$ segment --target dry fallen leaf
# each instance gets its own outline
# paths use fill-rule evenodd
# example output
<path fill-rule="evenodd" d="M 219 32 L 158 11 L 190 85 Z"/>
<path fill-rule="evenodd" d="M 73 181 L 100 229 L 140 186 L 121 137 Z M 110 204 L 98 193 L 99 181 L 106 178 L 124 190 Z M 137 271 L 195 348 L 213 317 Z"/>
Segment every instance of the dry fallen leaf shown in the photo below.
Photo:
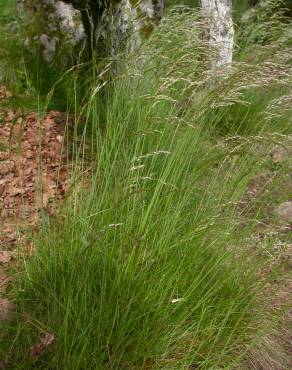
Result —
<path fill-rule="evenodd" d="M 10 91 L 3 85 L 0 85 L 0 99 L 10 99 L 8 98 L 12 97 L 12 95 Z"/>
<path fill-rule="evenodd" d="M 5 117 L 5 122 L 10 122 L 14 120 L 16 116 L 15 112 L 11 111 L 13 110 L 8 110 Z"/>
<path fill-rule="evenodd" d="M 5 264 L 9 262 L 12 258 L 12 252 L 8 251 L 0 251 L 0 263 Z"/>
<path fill-rule="evenodd" d="M 15 304 L 12 302 L 5 298 L 0 298 L 0 321 L 12 320 L 15 309 Z"/>
<path fill-rule="evenodd" d="M 281 148 L 276 147 L 276 149 L 275 147 L 271 153 L 271 155 L 273 163 L 279 163 L 283 161 L 284 152 L 283 151 Z"/>
<path fill-rule="evenodd" d="M 45 350 L 50 346 L 51 346 L 54 341 L 54 335 L 52 334 L 46 333 L 40 340 L 40 341 L 31 348 L 30 353 L 30 357 L 34 358 L 39 356 L 42 355 Z"/>
<path fill-rule="evenodd" d="M 13 281 L 12 277 L 4 274 L 0 272 L 0 295 L 6 293 L 7 288 L 9 284 Z"/>
<path fill-rule="evenodd" d="M 59 143 L 62 143 L 63 139 L 64 138 L 60 135 L 57 135 L 56 138 Z"/>

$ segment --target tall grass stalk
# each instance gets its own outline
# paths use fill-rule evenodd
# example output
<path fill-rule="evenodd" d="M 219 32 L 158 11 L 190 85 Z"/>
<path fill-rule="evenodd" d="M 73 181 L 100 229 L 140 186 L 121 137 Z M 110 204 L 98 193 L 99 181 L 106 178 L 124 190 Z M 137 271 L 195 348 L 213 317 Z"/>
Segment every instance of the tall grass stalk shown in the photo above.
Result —
<path fill-rule="evenodd" d="M 84 142 L 90 133 L 91 150 L 76 150 L 78 160 L 76 168 L 77 176 L 86 168 L 89 172 L 80 179 L 55 220 L 44 226 L 36 242 L 36 254 L 24 263 L 25 268 L 18 281 L 17 297 L 20 312 L 25 312 L 26 321 L 19 321 L 15 340 L 6 347 L 6 353 L 19 368 L 58 369 L 187 369 L 192 367 L 202 369 L 234 369 L 258 336 L 265 321 L 265 310 L 259 304 L 264 281 L 258 276 L 258 264 L 239 248 L 254 224 L 240 217 L 239 206 L 247 185 L 262 164 L 247 151 L 243 151 L 241 142 L 231 150 L 223 141 L 214 142 L 214 122 L 219 122 L 223 108 L 242 103 L 243 92 L 253 84 L 253 88 L 273 85 L 288 78 L 275 64 L 273 70 L 282 78 L 269 80 L 271 66 L 263 65 L 258 80 L 255 72 L 247 74 L 244 67 L 210 72 L 208 68 L 209 51 L 199 37 L 200 21 L 192 14 L 173 13 L 145 48 L 144 54 L 137 57 L 141 67 L 137 69 L 129 63 L 122 74 L 107 83 L 94 80 L 88 88 L 91 92 L 82 114 L 84 121 Z M 55 337 L 52 347 L 38 358 L 27 358 L 26 353 L 41 332 L 53 333 Z M 90 169 L 84 162 L 91 160 Z"/>

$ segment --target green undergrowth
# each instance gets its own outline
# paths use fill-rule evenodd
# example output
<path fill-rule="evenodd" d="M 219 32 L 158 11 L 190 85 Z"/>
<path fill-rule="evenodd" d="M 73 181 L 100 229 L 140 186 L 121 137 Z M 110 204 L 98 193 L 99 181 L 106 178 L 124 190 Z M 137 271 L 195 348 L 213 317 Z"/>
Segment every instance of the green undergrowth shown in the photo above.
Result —
<path fill-rule="evenodd" d="M 50 65 L 44 61 L 41 47 L 38 49 L 28 42 L 30 34 L 27 25 L 17 13 L 16 8 L 16 0 L 1 0 L 0 9 L 0 82 L 6 86 L 11 92 L 12 96 L 9 102 L 9 106 L 14 109 L 20 109 L 24 112 L 35 111 L 51 110 L 72 111 L 74 105 L 82 100 L 83 94 L 76 95 L 76 84 L 80 85 L 78 91 L 85 90 L 85 88 L 88 77 L 85 72 L 85 68 L 79 73 L 77 78 L 72 79 L 72 74 L 69 78 L 67 70 L 70 66 L 66 65 L 63 60 L 62 55 L 56 55 L 55 59 Z M 48 93 L 53 92 L 48 105 L 46 105 Z M 35 36 L 42 34 L 43 30 L 35 30 Z M 63 83 L 58 83 L 61 79 Z"/>
<path fill-rule="evenodd" d="M 238 247 L 240 239 L 250 227 L 242 230 L 234 208 L 256 168 L 256 163 L 250 156 L 236 159 L 222 146 L 214 147 L 210 142 L 208 129 L 202 126 L 197 128 L 175 123 L 176 109 L 173 102 L 143 96 L 145 76 L 142 81 L 129 84 L 129 79 L 115 83 L 113 92 L 107 102 L 106 120 L 109 126 L 96 136 L 97 159 L 89 179 L 84 178 L 83 187 L 74 194 L 56 220 L 44 227 L 37 241 L 37 253 L 25 263 L 25 271 L 20 274 L 17 292 L 20 311 L 28 314 L 29 320 L 18 325 L 19 334 L 10 348 L 9 354 L 20 368 L 125 369 L 160 368 L 181 369 L 193 365 L 203 369 L 218 368 L 235 365 L 254 336 L 254 328 L 260 325 L 261 312 L 257 310 L 257 294 L 262 282 L 256 275 L 256 265 L 243 256 Z M 49 351 L 38 359 L 26 360 L 25 354 L 36 339 L 39 330 L 55 334 L 55 342 Z M 92 121 L 99 126 L 99 117 L 93 100 L 86 109 Z"/>
<path fill-rule="evenodd" d="M 260 272 L 264 261 L 255 257 L 254 245 L 242 247 L 250 237 L 262 212 L 262 204 L 245 202 L 246 191 L 255 177 L 267 168 L 267 154 L 257 154 L 258 147 L 265 152 L 273 143 L 275 132 L 283 134 L 291 132 L 287 102 L 291 78 L 289 67 L 281 60 L 263 60 L 261 64 L 235 63 L 233 68 L 210 70 L 211 53 L 198 31 L 203 21 L 189 11 L 184 14 L 173 11 L 146 45 L 142 55 L 126 62 L 117 77 L 107 80 L 96 68 L 90 71 L 86 95 L 81 108 L 76 103 L 76 129 L 81 130 L 81 142 L 72 144 L 73 161 L 72 189 L 53 219 L 46 218 L 34 242 L 36 248 L 33 257 L 23 256 L 23 265 L 17 273 L 11 295 L 18 305 L 15 322 L 5 324 L 0 344 L 0 352 L 8 367 L 19 369 L 140 369 L 235 369 L 257 344 L 274 319 L 272 314 L 267 314 L 268 302 L 263 295 L 267 280 Z M 54 335 L 54 342 L 38 356 L 29 356 L 31 349 L 46 332 Z M 78 96 L 77 71 L 66 74 L 73 86 L 71 94 Z"/>

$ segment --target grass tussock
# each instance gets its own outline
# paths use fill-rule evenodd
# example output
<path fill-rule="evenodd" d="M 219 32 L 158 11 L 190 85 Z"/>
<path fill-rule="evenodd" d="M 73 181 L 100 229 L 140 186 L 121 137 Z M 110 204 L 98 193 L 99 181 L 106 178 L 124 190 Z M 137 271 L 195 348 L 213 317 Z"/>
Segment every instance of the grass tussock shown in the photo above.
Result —
<path fill-rule="evenodd" d="M 107 82 L 93 70 L 93 78 L 88 88 L 88 99 L 81 112 L 83 123 L 82 144 L 73 150 L 76 166 L 72 181 L 76 185 L 55 219 L 45 222 L 35 242 L 37 247 L 34 256 L 24 260 L 24 269 L 19 275 L 15 288 L 19 311 L 26 319 L 20 317 L 16 327 L 7 325 L 5 333 L 15 338 L 1 343 L 13 368 L 33 369 L 234 369 L 257 340 L 267 322 L 266 309 L 262 295 L 265 280 L 259 273 L 259 260 L 252 258 L 252 250 L 241 248 L 242 241 L 248 239 L 261 207 L 253 207 L 249 218 L 243 217 L 242 201 L 248 184 L 265 165 L 265 161 L 254 156 L 253 151 L 264 132 L 289 132 L 288 101 L 291 71 L 287 61 L 267 59 L 256 66 L 241 62 L 228 69 L 210 70 L 208 64 L 212 55 L 199 36 L 203 20 L 189 11 L 182 14 L 181 10 L 170 14 L 145 47 L 143 54 L 130 61 L 119 76 Z M 54 344 L 42 356 L 34 358 L 28 356 L 29 349 L 43 332 L 55 334 Z"/>

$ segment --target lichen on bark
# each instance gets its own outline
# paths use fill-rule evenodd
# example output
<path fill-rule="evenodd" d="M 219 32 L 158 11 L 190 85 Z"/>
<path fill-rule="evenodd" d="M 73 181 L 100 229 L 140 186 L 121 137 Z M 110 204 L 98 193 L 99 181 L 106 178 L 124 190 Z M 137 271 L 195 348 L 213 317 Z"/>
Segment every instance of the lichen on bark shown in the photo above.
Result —
<path fill-rule="evenodd" d="M 33 52 L 40 49 L 43 55 L 45 61 L 51 63 L 56 55 L 63 55 L 63 59 L 71 60 L 74 59 L 74 51 L 76 47 L 80 47 L 85 37 L 84 29 L 80 15 L 81 14 L 72 7 L 73 6 L 62 1 L 52 0 L 23 0 L 19 2 L 20 16 L 24 26 L 26 37 L 26 46 Z"/>
<path fill-rule="evenodd" d="M 66 2 L 71 3 L 75 8 L 80 10 L 83 15 L 82 18 L 89 38 L 92 33 L 94 38 L 93 43 L 94 47 L 98 46 L 107 56 L 115 56 L 120 52 L 131 52 L 140 46 L 144 38 L 148 37 L 162 16 L 163 10 L 163 0 L 101 0 L 97 2 L 94 0 L 88 0 L 84 2 L 79 0 L 66 0 Z"/>
<path fill-rule="evenodd" d="M 216 55 L 213 61 L 213 66 L 217 66 L 228 65 L 232 63 L 234 40 L 234 31 L 232 17 L 232 0 L 201 0 L 202 8 L 206 15 L 209 21 L 208 28 L 208 39 L 209 43 L 212 48 L 216 49 Z"/>
<path fill-rule="evenodd" d="M 28 32 L 29 45 L 39 44 L 42 50 L 44 58 L 47 62 L 52 62 L 59 50 L 69 53 L 86 38 L 88 47 L 92 55 L 100 57 L 114 57 L 121 52 L 131 53 L 141 45 L 144 39 L 150 35 L 162 16 L 163 10 L 163 0 L 66 0 L 62 1 L 54 0 L 22 0 L 26 16 L 24 18 Z"/>

